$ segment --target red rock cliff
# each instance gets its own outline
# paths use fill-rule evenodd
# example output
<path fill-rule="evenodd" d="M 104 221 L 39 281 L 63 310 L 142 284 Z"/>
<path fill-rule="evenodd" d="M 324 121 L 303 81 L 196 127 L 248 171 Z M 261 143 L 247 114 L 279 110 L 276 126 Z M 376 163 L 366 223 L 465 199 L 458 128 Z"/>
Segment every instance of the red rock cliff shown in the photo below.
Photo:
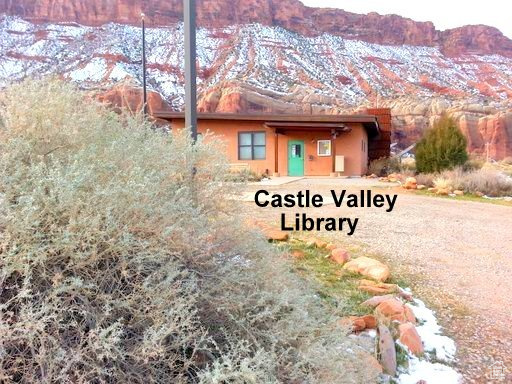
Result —
<path fill-rule="evenodd" d="M 512 57 L 512 41 L 495 28 L 484 26 L 469 26 L 448 30 L 443 32 L 436 30 L 431 22 L 418 22 L 395 15 L 380 15 L 376 13 L 365 15 L 356 14 L 337 9 L 315 8 L 306 7 L 298 0 L 198 0 L 198 19 L 201 26 L 215 27 L 258 22 L 265 25 L 277 25 L 307 36 L 315 35 L 325 32 L 351 39 L 357 39 L 379 44 L 400 45 L 405 44 L 412 45 L 439 46 L 445 54 L 458 56 L 465 53 L 496 54 Z M 163 25 L 175 23 L 181 19 L 182 11 L 182 0 L 29 0 L 0 0 L 0 12 L 19 16 L 35 22 L 76 22 L 89 25 L 98 25 L 112 21 L 122 23 L 138 23 L 141 11 L 146 13 L 152 25 Z"/>

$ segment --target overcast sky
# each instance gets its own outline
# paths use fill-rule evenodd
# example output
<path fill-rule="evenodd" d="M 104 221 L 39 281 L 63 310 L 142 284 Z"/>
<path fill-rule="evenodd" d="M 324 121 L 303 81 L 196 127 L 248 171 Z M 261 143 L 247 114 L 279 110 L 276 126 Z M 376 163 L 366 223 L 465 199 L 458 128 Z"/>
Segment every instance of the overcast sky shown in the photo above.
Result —
<path fill-rule="evenodd" d="M 366 13 L 374 11 L 383 14 L 398 14 L 419 21 L 432 21 L 438 29 L 443 30 L 469 24 L 483 24 L 496 27 L 512 39 L 512 0 L 401 0 L 301 0 L 305 5 L 316 7 L 329 7 L 338 8 L 357 13 Z"/>

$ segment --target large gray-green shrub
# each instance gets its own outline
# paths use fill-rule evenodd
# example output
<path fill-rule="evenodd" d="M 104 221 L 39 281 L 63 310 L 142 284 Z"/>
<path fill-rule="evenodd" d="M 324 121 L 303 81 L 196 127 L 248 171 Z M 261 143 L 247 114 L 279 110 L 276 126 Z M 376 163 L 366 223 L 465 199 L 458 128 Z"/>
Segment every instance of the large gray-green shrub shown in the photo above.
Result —
<path fill-rule="evenodd" d="M 285 262 L 256 234 L 241 225 L 236 204 L 225 197 L 233 194 L 224 182 L 227 170 L 221 143 L 209 136 L 193 147 L 186 132 L 161 133 L 136 116 L 114 114 L 65 83 L 53 80 L 27 82 L 9 87 L 0 99 L 0 382 L 37 383 L 303 383 L 370 382 L 376 373 L 357 364 L 357 347 L 351 345 L 312 291 L 294 278 Z"/>

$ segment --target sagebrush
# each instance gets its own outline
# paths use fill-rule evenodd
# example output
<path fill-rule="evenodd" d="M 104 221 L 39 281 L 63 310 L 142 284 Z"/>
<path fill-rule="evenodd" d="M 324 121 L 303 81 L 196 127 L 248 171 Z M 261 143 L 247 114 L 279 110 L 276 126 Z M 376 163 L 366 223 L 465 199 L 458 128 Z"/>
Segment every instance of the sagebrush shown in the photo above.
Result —
<path fill-rule="evenodd" d="M 470 171 L 466 171 L 463 167 L 458 167 L 454 169 L 432 174 L 420 174 L 416 176 L 418 184 L 422 184 L 428 187 L 435 187 L 441 189 L 461 190 L 470 194 L 483 194 L 492 197 L 512 196 L 512 178 L 497 170 L 485 168 Z"/>
<path fill-rule="evenodd" d="M 357 364 L 359 350 L 335 324 L 335 318 L 312 290 L 290 273 L 286 261 L 276 255 L 262 237 L 244 227 L 236 214 L 236 203 L 225 198 L 234 194 L 225 180 L 227 168 L 220 142 L 209 136 L 194 146 L 186 132 L 167 133 L 156 130 L 139 116 L 112 113 L 67 84 L 52 80 L 23 82 L 4 91 L 0 101 L 0 382 L 8 383 L 305 383 L 372 382 L 376 372 Z"/>

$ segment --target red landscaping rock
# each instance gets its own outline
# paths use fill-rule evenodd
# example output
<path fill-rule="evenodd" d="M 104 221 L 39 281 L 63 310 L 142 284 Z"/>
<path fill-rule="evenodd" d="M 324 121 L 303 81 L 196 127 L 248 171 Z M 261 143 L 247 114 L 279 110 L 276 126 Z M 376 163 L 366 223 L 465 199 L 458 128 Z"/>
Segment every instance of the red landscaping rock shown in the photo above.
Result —
<path fill-rule="evenodd" d="M 374 315 L 367 315 L 362 317 L 365 323 L 365 329 L 376 329 L 377 327 L 377 321 Z"/>
<path fill-rule="evenodd" d="M 408 177 L 405 182 L 403 186 L 403 188 L 408 189 L 414 190 L 417 189 L 417 182 L 416 178 L 412 177 Z"/>
<path fill-rule="evenodd" d="M 354 319 L 352 324 L 353 324 L 352 328 L 353 332 L 360 332 L 365 330 L 366 328 L 366 324 L 364 319 L 362 318 L 358 318 Z"/>
<path fill-rule="evenodd" d="M 395 284 L 389 284 L 378 282 L 378 283 L 373 281 L 362 279 L 359 283 L 359 289 L 374 295 L 381 295 L 395 293 L 399 291 L 399 287 Z"/>
<path fill-rule="evenodd" d="M 316 240 L 315 242 L 315 246 L 318 248 L 325 248 L 327 245 L 328 244 L 324 241 L 320 240 Z"/>
<path fill-rule="evenodd" d="M 409 307 L 404 305 L 401 301 L 395 298 L 391 298 L 384 301 L 377 306 L 375 310 L 375 314 L 377 318 L 382 319 L 386 319 L 390 321 L 397 321 L 401 323 L 409 322 L 416 323 L 415 317 L 412 311 Z"/>
<path fill-rule="evenodd" d="M 346 263 L 343 268 L 349 271 L 357 273 L 375 280 L 383 282 L 387 280 L 390 275 L 390 271 L 388 267 L 384 264 L 377 260 L 362 256 Z"/>
<path fill-rule="evenodd" d="M 269 228 L 264 228 L 263 231 L 264 234 L 269 241 L 286 241 L 290 238 L 289 237 L 288 233 L 283 231 Z"/>
<path fill-rule="evenodd" d="M 417 356 L 423 355 L 424 351 L 423 344 L 415 326 L 412 323 L 409 322 L 399 325 L 399 341 L 408 348 L 411 352 Z"/>
<path fill-rule="evenodd" d="M 377 325 L 377 319 L 372 315 L 368 315 L 359 317 L 354 316 L 350 316 L 343 318 L 338 323 L 343 327 L 347 328 L 351 328 L 352 332 L 361 332 L 368 329 L 376 329 Z"/>
<path fill-rule="evenodd" d="M 338 247 L 334 244 L 331 243 L 327 244 L 326 249 L 330 251 L 331 251 L 337 248 Z"/>
<path fill-rule="evenodd" d="M 398 288 L 398 296 L 403 299 L 410 302 L 413 301 L 413 297 L 412 294 L 404 290 L 399 287 Z"/>
<path fill-rule="evenodd" d="M 379 338 L 379 348 L 380 362 L 383 368 L 384 372 L 392 376 L 395 376 L 397 367 L 396 354 L 396 350 L 395 343 L 388 328 L 384 325 L 380 325 L 378 328 Z"/>
<path fill-rule="evenodd" d="M 350 256 L 348 252 L 343 249 L 339 248 L 338 248 L 331 250 L 331 254 L 330 259 L 335 262 L 339 264 L 344 264 L 350 260 Z"/>
<path fill-rule="evenodd" d="M 436 194 L 439 195 L 445 196 L 449 195 L 451 191 L 449 190 L 451 189 L 445 188 L 438 188 Z"/>
<path fill-rule="evenodd" d="M 415 324 L 416 324 L 416 318 L 414 314 L 414 313 L 411 308 L 405 305 L 404 304 L 405 312 L 405 316 L 406 320 L 411 322 Z"/>
<path fill-rule="evenodd" d="M 367 300 L 360 304 L 362 306 L 366 306 L 375 308 L 383 302 L 387 300 L 395 298 L 395 296 L 390 294 L 389 295 L 379 296 L 374 297 Z"/>
<path fill-rule="evenodd" d="M 339 320 L 338 319 L 338 324 L 343 328 L 353 331 L 354 325 L 354 321 L 359 317 L 355 316 L 346 316 L 348 317 L 344 317 Z"/>

